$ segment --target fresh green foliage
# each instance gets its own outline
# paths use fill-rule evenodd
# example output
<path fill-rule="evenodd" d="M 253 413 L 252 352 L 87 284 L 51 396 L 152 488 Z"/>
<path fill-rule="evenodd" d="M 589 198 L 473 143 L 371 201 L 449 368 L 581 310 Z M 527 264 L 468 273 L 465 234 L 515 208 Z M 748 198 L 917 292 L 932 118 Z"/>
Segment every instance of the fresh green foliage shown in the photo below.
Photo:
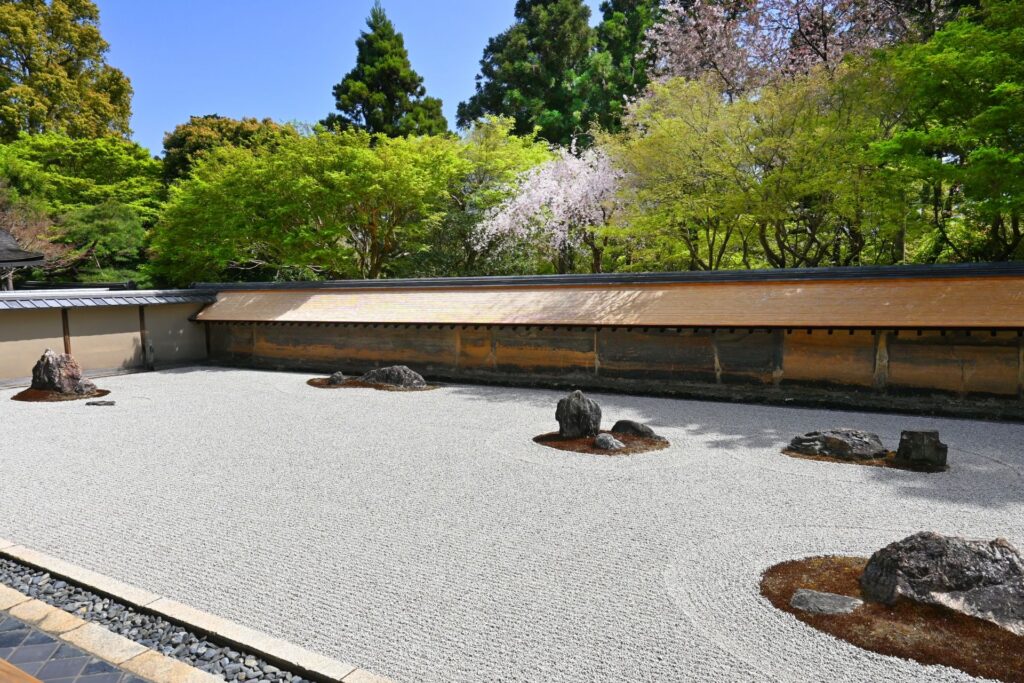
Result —
<path fill-rule="evenodd" d="M 253 118 L 234 119 L 213 114 L 201 116 L 192 116 L 187 123 L 181 124 L 164 136 L 163 175 L 165 182 L 169 183 L 188 176 L 195 160 L 212 149 L 227 145 L 246 147 L 272 144 L 275 139 L 282 137 L 297 136 L 297 131 L 291 126 L 278 124 L 268 118 L 260 120 Z"/>
<path fill-rule="evenodd" d="M 447 132 L 447 122 L 442 113 L 441 99 L 426 96 L 423 80 L 412 68 L 402 34 L 397 32 L 378 0 L 375 4 L 367 21 L 369 32 L 363 32 L 357 40 L 357 64 L 333 90 L 338 114 L 330 114 L 323 122 L 326 127 L 335 129 L 358 128 L 373 134 L 381 134 L 389 136 L 413 135 L 435 135 Z"/>
<path fill-rule="evenodd" d="M 269 279 L 361 277 L 376 278 L 396 271 L 444 213 L 449 188 L 465 162 L 459 158 L 457 142 L 445 136 L 397 138 L 377 137 L 360 131 L 320 132 L 308 136 L 281 139 L 272 147 L 214 149 L 196 164 L 191 177 L 171 187 L 169 204 L 151 239 L 159 275 L 176 283 L 215 279 Z"/>
<path fill-rule="evenodd" d="M 553 143 L 568 145 L 573 138 L 587 132 L 593 117 L 586 103 L 580 81 L 594 42 L 593 32 L 589 25 L 590 10 L 582 0 L 517 0 L 515 8 L 516 23 L 504 32 L 490 39 L 484 51 L 475 94 L 458 108 L 458 125 L 464 128 L 487 114 L 509 116 L 515 120 L 515 133 L 529 136 L 538 127 L 540 137 Z"/>
<path fill-rule="evenodd" d="M 114 270 L 131 271 L 139 265 L 146 236 L 146 232 L 138 213 L 130 207 L 113 200 L 109 200 L 98 205 L 74 210 L 63 218 L 56 240 L 71 247 L 72 253 L 67 256 L 76 261 L 86 261 L 85 267 L 94 266 L 96 274 Z M 106 277 L 97 277 L 100 281 Z"/>
<path fill-rule="evenodd" d="M 1024 206 L 1024 4 L 1013 0 L 984 0 L 980 12 L 969 13 L 940 30 L 927 43 L 906 45 L 881 58 L 872 76 L 875 82 L 895 81 L 899 102 L 905 103 L 902 126 L 890 140 L 876 142 L 875 147 L 895 176 L 918 181 L 918 209 L 931 229 L 931 236 L 916 256 L 921 260 L 1003 260 L 1024 257 L 1024 239 L 1021 222 Z"/>
<path fill-rule="evenodd" d="M 92 0 L 1 0 L 0 5 L 0 140 L 13 140 L 22 132 L 63 132 L 75 137 L 125 136 L 129 134 L 130 105 L 132 90 L 129 80 L 122 72 L 108 65 L 105 60 L 108 46 L 100 34 L 98 9 Z"/>

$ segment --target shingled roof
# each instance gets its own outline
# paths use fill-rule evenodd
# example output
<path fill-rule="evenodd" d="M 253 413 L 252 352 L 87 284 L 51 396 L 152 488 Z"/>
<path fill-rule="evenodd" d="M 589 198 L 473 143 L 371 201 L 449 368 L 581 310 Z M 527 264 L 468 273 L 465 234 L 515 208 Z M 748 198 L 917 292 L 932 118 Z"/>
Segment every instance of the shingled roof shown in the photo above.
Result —
<path fill-rule="evenodd" d="M 0 269 L 5 269 L 39 265 L 43 263 L 44 258 L 42 254 L 23 250 L 12 235 L 4 230 L 0 230 Z"/>

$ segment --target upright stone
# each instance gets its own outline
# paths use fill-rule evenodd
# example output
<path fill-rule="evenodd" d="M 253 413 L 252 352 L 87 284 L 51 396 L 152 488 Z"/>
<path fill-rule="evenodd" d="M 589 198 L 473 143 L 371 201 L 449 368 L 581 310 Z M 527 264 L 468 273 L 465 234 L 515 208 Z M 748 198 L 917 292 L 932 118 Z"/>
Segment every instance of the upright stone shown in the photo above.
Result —
<path fill-rule="evenodd" d="M 945 469 L 947 465 L 948 446 L 939 440 L 939 431 L 902 431 L 896 459 L 910 465 L 938 469 Z"/>
<path fill-rule="evenodd" d="M 36 390 L 57 392 L 63 394 L 88 394 L 96 391 L 96 386 L 89 380 L 83 378 L 81 368 L 75 359 L 69 354 L 59 354 L 47 348 L 33 368 L 31 388 Z"/>
<path fill-rule="evenodd" d="M 577 390 L 558 401 L 555 417 L 559 424 L 559 435 L 565 438 L 577 438 L 596 435 L 600 432 L 601 414 L 600 406 L 594 401 L 585 397 L 583 393 Z"/>

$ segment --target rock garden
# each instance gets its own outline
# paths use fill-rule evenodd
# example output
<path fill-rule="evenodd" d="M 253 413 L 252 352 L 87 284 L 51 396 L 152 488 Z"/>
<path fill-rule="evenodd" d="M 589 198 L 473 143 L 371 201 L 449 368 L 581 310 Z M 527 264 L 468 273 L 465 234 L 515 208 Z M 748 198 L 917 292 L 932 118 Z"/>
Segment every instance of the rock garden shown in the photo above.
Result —
<path fill-rule="evenodd" d="M 566 451 L 606 455 L 629 455 L 664 449 L 669 445 L 668 440 L 657 434 L 647 425 L 631 420 L 618 420 L 607 432 L 601 429 L 602 411 L 597 402 L 588 398 L 579 390 L 558 401 L 555 417 L 559 425 L 559 431 L 542 434 L 535 437 L 534 441 L 542 445 Z"/>
<path fill-rule="evenodd" d="M 12 400 L 31 402 L 46 402 L 69 401 L 101 397 L 110 393 L 109 391 L 98 389 L 92 381 L 84 377 L 81 367 L 71 354 L 59 354 L 47 348 L 33 368 L 31 384 L 29 388 L 12 396 Z"/>
<path fill-rule="evenodd" d="M 348 377 L 341 371 L 334 372 L 331 376 L 310 379 L 307 383 L 311 386 L 324 389 L 359 388 L 370 388 L 386 391 L 423 391 L 437 388 L 437 386 L 428 384 L 423 376 L 404 365 L 396 365 L 373 369 L 357 377 Z"/>
<path fill-rule="evenodd" d="M 777 564 L 764 573 L 760 591 L 775 607 L 788 612 L 809 625 L 865 649 L 929 664 L 951 666 L 973 675 L 1010 682 L 1024 681 L 1024 561 L 1017 549 L 1004 540 L 978 541 L 923 531 L 880 549 L 869 558 L 840 556 L 817 557 Z"/>

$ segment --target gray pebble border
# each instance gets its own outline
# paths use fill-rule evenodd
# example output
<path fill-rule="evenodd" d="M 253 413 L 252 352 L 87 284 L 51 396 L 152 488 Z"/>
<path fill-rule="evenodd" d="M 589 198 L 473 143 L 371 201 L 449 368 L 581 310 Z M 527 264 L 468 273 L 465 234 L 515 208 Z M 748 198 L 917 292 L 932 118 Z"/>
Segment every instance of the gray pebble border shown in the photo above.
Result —
<path fill-rule="evenodd" d="M 280 669 L 253 655 L 217 644 L 163 618 L 145 613 L 62 580 L 57 580 L 48 573 L 8 559 L 0 558 L 0 582 L 24 594 L 70 613 L 85 621 L 97 623 L 122 636 L 169 657 L 182 661 L 202 671 L 221 676 L 227 681 L 242 681 L 254 683 L 305 683 L 308 679 Z"/>

